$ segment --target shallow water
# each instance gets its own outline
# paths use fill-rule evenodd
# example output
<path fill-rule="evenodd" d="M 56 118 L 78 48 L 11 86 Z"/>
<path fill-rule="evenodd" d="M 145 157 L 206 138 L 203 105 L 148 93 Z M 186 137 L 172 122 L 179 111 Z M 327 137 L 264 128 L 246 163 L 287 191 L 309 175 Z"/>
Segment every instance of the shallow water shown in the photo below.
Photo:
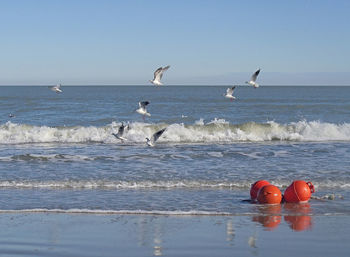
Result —
<path fill-rule="evenodd" d="M 348 256 L 349 248 L 348 242 L 349 234 L 348 226 L 344 226 L 348 221 L 348 217 L 341 216 L 331 217 L 319 216 L 315 217 L 307 216 L 274 216 L 270 217 L 258 216 L 241 216 L 235 217 L 209 216 L 186 216 L 132 215 L 113 215 L 19 214 L 1 214 L 0 225 L 1 246 L 0 251 L 1 256 L 108 256 L 230 256 L 234 255 L 243 256 L 334 256 Z"/>
<path fill-rule="evenodd" d="M 237 100 L 231 102 L 223 97 L 225 87 L 109 87 L 95 86 L 91 87 L 63 87 L 63 94 L 56 94 L 45 87 L 3 87 L 0 99 L 0 188 L 1 192 L 0 211 L 84 212 L 189 214 L 221 214 L 237 215 L 262 213 L 256 205 L 244 203 L 240 200 L 249 198 L 250 185 L 259 179 L 266 179 L 278 186 L 283 190 L 294 180 L 300 179 L 313 182 L 316 192 L 306 215 L 350 214 L 350 95 L 350 87 L 261 87 L 257 89 L 246 87 L 238 87 L 235 92 Z M 144 139 L 165 126 L 166 131 L 153 148 L 147 147 Z M 135 111 L 140 100 L 150 100 L 148 111 L 153 115 L 144 120 Z M 131 126 L 124 136 L 128 141 L 121 142 L 110 134 L 117 131 L 122 121 Z M 291 211 L 283 207 L 280 211 L 283 215 Z M 11 112 L 15 117 L 7 117 Z"/>

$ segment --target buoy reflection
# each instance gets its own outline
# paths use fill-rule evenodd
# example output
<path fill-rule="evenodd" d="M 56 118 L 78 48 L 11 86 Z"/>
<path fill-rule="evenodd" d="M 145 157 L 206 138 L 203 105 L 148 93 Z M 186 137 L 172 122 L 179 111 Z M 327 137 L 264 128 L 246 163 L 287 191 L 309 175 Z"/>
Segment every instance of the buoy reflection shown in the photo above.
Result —
<path fill-rule="evenodd" d="M 302 231 L 307 230 L 312 228 L 312 216 L 310 216 L 311 211 L 310 204 L 308 203 L 301 204 L 295 203 L 297 204 L 290 203 L 286 203 L 283 207 L 294 215 L 288 215 L 284 217 L 284 220 L 288 223 L 290 228 L 295 231 Z"/>
<path fill-rule="evenodd" d="M 252 220 L 261 224 L 268 230 L 272 230 L 276 228 L 280 223 L 282 219 L 281 215 L 281 207 L 280 203 L 275 205 L 262 205 L 258 206 L 258 209 L 261 214 L 261 215 L 252 217 Z"/>
<path fill-rule="evenodd" d="M 257 211 L 262 214 L 252 218 L 253 221 L 261 224 L 265 229 L 269 230 L 273 230 L 278 227 L 281 222 L 282 218 L 282 210 L 284 214 L 284 219 L 291 229 L 295 231 L 302 231 L 306 230 L 311 229 L 313 225 L 311 213 L 313 213 L 309 203 L 286 203 L 282 205 L 279 204 L 275 205 L 257 205 Z"/>

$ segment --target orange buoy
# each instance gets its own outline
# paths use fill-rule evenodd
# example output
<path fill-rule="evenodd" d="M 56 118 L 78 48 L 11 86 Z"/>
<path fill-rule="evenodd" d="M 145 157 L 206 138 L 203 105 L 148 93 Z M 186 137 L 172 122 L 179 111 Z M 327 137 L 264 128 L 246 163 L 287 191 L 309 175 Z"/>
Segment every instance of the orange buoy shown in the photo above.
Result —
<path fill-rule="evenodd" d="M 300 180 L 295 180 L 297 181 L 293 181 L 291 185 L 285 190 L 284 195 L 284 199 L 286 202 L 293 203 L 306 203 L 310 198 L 312 193 L 314 193 L 314 187 L 311 182 L 307 182 Z"/>
<path fill-rule="evenodd" d="M 251 186 L 250 195 L 252 200 L 256 200 L 259 189 L 266 185 L 267 185 L 271 184 L 267 181 L 265 180 L 260 180 L 258 181 L 257 181 L 253 184 Z"/>
<path fill-rule="evenodd" d="M 277 187 L 273 185 L 264 185 L 258 192 L 258 194 L 257 199 L 260 204 L 280 204 L 282 199 L 282 195 L 281 192 L 278 187 Z"/>

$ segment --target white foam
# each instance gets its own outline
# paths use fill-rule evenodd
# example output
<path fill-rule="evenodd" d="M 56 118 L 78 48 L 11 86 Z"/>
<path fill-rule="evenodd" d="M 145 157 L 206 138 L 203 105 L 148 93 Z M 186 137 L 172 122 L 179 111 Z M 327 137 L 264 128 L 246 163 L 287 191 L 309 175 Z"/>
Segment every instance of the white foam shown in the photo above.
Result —
<path fill-rule="evenodd" d="M 344 198 L 344 196 L 340 194 L 336 194 L 332 193 L 331 194 L 327 194 L 320 197 L 318 196 L 311 196 L 311 199 L 322 200 L 334 200 L 339 199 L 343 200 Z"/>
<path fill-rule="evenodd" d="M 207 152 L 208 155 L 214 157 L 218 158 L 222 158 L 224 155 L 220 152 Z"/>
<path fill-rule="evenodd" d="M 241 190 L 249 190 L 252 183 L 259 179 L 251 180 L 229 181 L 216 181 L 194 180 L 172 180 L 156 181 L 152 180 L 134 181 L 110 180 L 94 179 L 96 180 L 49 180 L 45 181 L 25 180 L 6 180 L 0 181 L 0 188 L 17 188 L 30 189 L 34 188 L 41 189 L 83 189 L 83 190 L 98 189 L 119 190 L 158 189 L 205 189 L 214 190 L 218 189 Z M 349 181 L 340 180 L 334 181 L 323 180 L 321 181 L 312 181 L 316 191 L 320 189 L 333 189 L 340 190 L 349 189 L 350 185 Z M 271 180 L 270 182 L 283 190 L 290 185 L 291 181 L 288 179 L 282 180 Z"/>
<path fill-rule="evenodd" d="M 83 155 L 79 155 L 59 154 L 24 154 L 20 155 L 2 156 L 0 156 L 0 162 L 11 162 L 15 160 L 16 161 L 68 161 L 75 161 L 73 162 L 82 161 L 89 161 L 94 160 L 94 157 L 87 156 Z"/>
<path fill-rule="evenodd" d="M 204 119 L 202 118 L 200 118 L 200 120 L 195 121 L 195 125 L 203 126 L 204 124 Z"/>
<path fill-rule="evenodd" d="M 193 211 L 180 211 L 182 210 L 174 211 L 167 211 L 153 210 L 149 211 L 145 210 L 105 210 L 83 209 L 56 209 L 34 208 L 36 209 L 31 209 L 9 210 L 0 210 L 0 213 L 39 213 L 72 214 L 91 214 L 114 215 L 153 215 L 176 216 L 230 216 L 234 214 L 226 212 L 216 212 L 192 210 Z"/>
<path fill-rule="evenodd" d="M 281 124 L 274 122 L 258 123 L 252 122 L 241 124 L 231 124 L 224 120 L 215 118 L 214 120 L 207 123 L 202 119 L 191 125 L 177 124 L 153 124 L 136 122 L 131 124 L 132 129 L 125 131 L 124 137 L 128 139 L 127 144 L 145 144 L 145 137 L 150 137 L 153 133 L 162 128 L 168 127 L 167 131 L 159 139 L 158 143 L 216 143 L 247 142 L 260 142 L 277 140 L 280 141 L 350 141 L 350 123 L 345 123 L 341 124 L 325 123 L 317 121 L 301 121 L 288 124 Z M 123 143 L 110 134 L 117 131 L 120 124 L 114 122 L 108 125 L 100 127 L 91 126 L 85 127 L 80 126 L 76 127 L 58 127 L 36 126 L 8 122 L 0 126 L 0 144 L 44 143 L 82 143 L 97 142 L 119 144 Z"/>
<path fill-rule="evenodd" d="M 215 119 L 211 121 L 207 124 L 229 124 L 229 122 L 228 122 L 224 119 L 213 118 Z"/>
<path fill-rule="evenodd" d="M 246 181 L 240 182 L 222 182 L 200 181 L 183 180 L 181 181 L 151 181 L 153 180 L 145 181 L 122 181 L 114 180 L 110 181 L 106 180 L 77 180 L 49 181 L 45 181 L 16 180 L 12 181 L 0 181 L 0 188 L 20 188 L 63 189 L 174 189 L 178 188 L 207 189 L 219 189 L 223 188 L 234 189 L 241 189 L 250 187 L 250 182 Z"/>
<path fill-rule="evenodd" d="M 292 123 L 292 126 L 294 126 L 294 130 L 299 134 L 300 134 L 303 140 L 314 141 L 326 141 L 330 140 L 335 141 L 350 141 L 350 123 L 337 124 L 327 123 L 322 123 L 318 121 L 313 121 L 309 122 L 305 121 L 301 121 L 296 123 Z"/>

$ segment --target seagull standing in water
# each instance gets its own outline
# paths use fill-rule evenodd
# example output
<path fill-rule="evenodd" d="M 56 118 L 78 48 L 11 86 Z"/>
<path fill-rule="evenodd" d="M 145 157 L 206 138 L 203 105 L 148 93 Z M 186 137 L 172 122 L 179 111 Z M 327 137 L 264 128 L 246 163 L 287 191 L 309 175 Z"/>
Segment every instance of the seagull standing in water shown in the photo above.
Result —
<path fill-rule="evenodd" d="M 162 128 L 164 129 L 158 131 L 152 135 L 151 139 L 147 138 L 146 137 L 147 142 L 146 140 L 147 145 L 151 147 L 155 146 L 155 143 L 161 135 L 165 132 L 166 128 Z"/>
<path fill-rule="evenodd" d="M 164 68 L 162 67 L 158 68 L 154 73 L 154 79 L 149 81 L 151 82 L 151 83 L 157 86 L 164 85 L 161 82 L 162 77 L 164 72 L 170 68 L 169 64 L 168 66 L 164 67 Z"/>
<path fill-rule="evenodd" d="M 118 139 L 122 141 L 123 142 L 124 140 L 127 141 L 127 139 L 123 137 L 122 138 L 124 131 L 125 126 L 122 122 L 122 125 L 119 127 L 118 132 L 117 134 L 113 133 L 111 134 L 114 136 Z"/>
<path fill-rule="evenodd" d="M 251 77 L 250 81 L 248 81 L 244 82 L 250 85 L 254 86 L 254 88 L 258 88 L 259 86 L 260 85 L 256 83 L 257 76 L 259 75 L 261 69 L 259 68 Z"/>
<path fill-rule="evenodd" d="M 233 95 L 233 91 L 234 93 L 235 86 L 234 86 L 230 88 L 227 88 L 226 92 L 227 93 L 223 95 L 225 96 L 223 97 L 228 98 L 232 101 L 236 99 L 235 95 L 234 97 Z"/>
<path fill-rule="evenodd" d="M 147 112 L 146 107 L 149 103 L 149 101 L 141 101 L 143 102 L 139 102 L 139 107 L 140 108 L 136 109 L 136 112 L 142 115 L 143 115 L 143 121 L 145 118 L 145 116 L 151 116 L 151 114 Z"/>
<path fill-rule="evenodd" d="M 57 93 L 62 93 L 62 92 L 61 88 L 60 90 L 61 84 L 57 84 L 56 86 L 51 87 L 51 90 Z"/>

